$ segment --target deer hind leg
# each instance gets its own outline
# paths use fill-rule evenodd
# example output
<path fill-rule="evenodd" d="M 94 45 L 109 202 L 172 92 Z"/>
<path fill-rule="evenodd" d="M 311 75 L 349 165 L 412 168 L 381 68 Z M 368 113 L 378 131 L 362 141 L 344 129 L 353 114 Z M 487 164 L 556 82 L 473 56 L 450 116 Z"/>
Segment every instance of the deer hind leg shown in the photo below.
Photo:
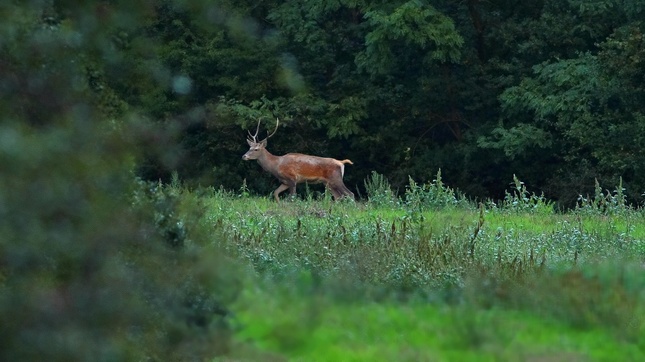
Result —
<path fill-rule="evenodd" d="M 327 186 L 330 190 L 335 200 L 337 200 L 345 196 L 350 197 L 354 200 L 354 194 L 344 185 L 342 181 L 338 181 L 336 182 L 331 182 L 327 184 Z"/>
<path fill-rule="evenodd" d="M 345 183 L 341 183 L 341 192 L 342 192 L 344 196 L 351 197 L 349 198 L 355 199 L 354 193 L 350 191 L 344 184 Z"/>
<path fill-rule="evenodd" d="M 327 185 L 330 190 L 331 190 L 335 200 L 345 196 L 352 197 L 350 198 L 354 199 L 354 195 L 344 184 L 342 178 L 342 168 L 338 168 L 334 173 Z"/>
<path fill-rule="evenodd" d="M 344 184 L 345 183 L 340 182 L 337 186 L 338 191 L 341 195 L 342 196 L 350 197 L 351 199 L 355 199 L 353 192 L 350 191 Z"/>
<path fill-rule="evenodd" d="M 338 190 L 339 189 L 330 183 L 328 183 L 327 182 L 326 187 L 331 192 L 334 199 L 334 200 L 338 200 L 342 195 L 342 193 Z"/>

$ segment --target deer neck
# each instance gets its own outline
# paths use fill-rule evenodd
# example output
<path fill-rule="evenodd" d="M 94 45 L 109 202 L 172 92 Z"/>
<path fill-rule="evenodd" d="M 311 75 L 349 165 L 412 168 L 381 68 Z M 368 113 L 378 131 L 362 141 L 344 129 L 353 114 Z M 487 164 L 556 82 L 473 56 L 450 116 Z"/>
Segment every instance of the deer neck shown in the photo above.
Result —
<path fill-rule="evenodd" d="M 279 157 L 271 154 L 268 150 L 264 149 L 260 157 L 256 158 L 261 167 L 266 171 L 271 173 L 275 175 L 277 172 L 277 165 Z"/>

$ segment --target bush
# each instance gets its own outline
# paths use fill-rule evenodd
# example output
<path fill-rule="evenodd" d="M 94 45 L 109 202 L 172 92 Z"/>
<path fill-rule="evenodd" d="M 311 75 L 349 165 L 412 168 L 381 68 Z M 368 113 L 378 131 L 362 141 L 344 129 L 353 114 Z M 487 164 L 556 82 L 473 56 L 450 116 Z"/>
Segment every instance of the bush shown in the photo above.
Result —
<path fill-rule="evenodd" d="M 405 204 L 408 210 L 421 212 L 444 207 L 460 205 L 467 206 L 468 202 L 463 195 L 459 195 L 452 189 L 444 185 L 441 176 L 441 170 L 439 169 L 435 179 L 430 183 L 419 185 L 410 177 L 408 186 L 405 193 Z"/>
<path fill-rule="evenodd" d="M 554 211 L 554 203 L 546 199 L 546 198 L 543 194 L 537 195 L 534 193 L 529 193 L 524 182 L 520 181 L 514 174 L 512 188 L 514 189 L 511 193 L 506 190 L 504 199 L 502 202 L 502 209 L 507 211 L 543 214 L 552 214 Z"/>
<path fill-rule="evenodd" d="M 620 178 L 619 184 L 615 189 L 613 193 L 608 190 L 604 194 L 597 179 L 595 181 L 594 196 L 592 197 L 579 195 L 576 207 L 576 212 L 589 215 L 624 215 L 630 208 L 627 202 L 625 191 L 622 184 L 622 178 Z"/>
<path fill-rule="evenodd" d="M 146 143 L 147 154 L 163 153 L 158 159 L 173 160 L 170 131 L 159 131 L 152 122 L 144 126 L 138 114 L 128 114 L 128 107 L 112 91 L 100 74 L 104 69 L 94 62 L 109 54 L 112 63 L 123 57 L 114 43 L 117 25 L 122 35 L 138 26 L 147 7 L 131 4 L 124 18 L 121 6 L 109 17 L 95 20 L 96 2 L 80 1 L 73 5 L 49 2 L 8 3 L 3 8 L 0 79 L 9 79 L 0 91 L 0 233 L 0 361 L 36 360 L 57 361 L 96 360 L 178 360 L 210 358 L 227 350 L 229 331 L 227 306 L 235 297 L 237 283 L 231 265 L 213 245 L 213 236 L 203 231 L 198 205 L 193 198 L 172 189 L 135 183 L 132 171 L 136 160 L 140 159 L 139 146 Z"/>
<path fill-rule="evenodd" d="M 368 197 L 369 203 L 375 206 L 396 206 L 399 200 L 391 189 L 391 186 L 386 178 L 382 175 L 374 171 L 371 174 L 364 182 L 365 187 Z"/>
<path fill-rule="evenodd" d="M 200 231 L 199 215 L 185 210 L 200 210 L 194 199 L 186 197 L 175 188 L 133 182 L 129 166 L 130 149 L 116 132 L 108 132 L 100 127 L 64 125 L 45 131 L 35 131 L 17 124 L 3 126 L 0 156 L 3 176 L 0 181 L 0 284 L 0 360 L 123 360 L 157 358 L 180 359 L 210 357 L 226 351 L 229 332 L 227 304 L 233 300 L 238 287 L 231 266 L 211 244 L 212 236 Z"/>

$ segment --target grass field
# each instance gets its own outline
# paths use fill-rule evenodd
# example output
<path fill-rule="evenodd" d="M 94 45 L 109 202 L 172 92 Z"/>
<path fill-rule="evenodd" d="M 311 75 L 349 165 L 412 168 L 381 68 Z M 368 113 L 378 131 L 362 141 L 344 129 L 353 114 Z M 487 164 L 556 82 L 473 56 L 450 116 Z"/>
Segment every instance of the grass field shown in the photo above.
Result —
<path fill-rule="evenodd" d="M 304 197 L 277 203 L 267 198 L 220 192 L 182 195 L 186 210 L 194 210 L 199 203 L 201 229 L 210 234 L 215 246 L 238 265 L 240 291 L 232 307 L 231 323 L 235 331 L 230 354 L 217 360 L 364 361 L 632 361 L 645 360 L 645 212 L 616 201 L 616 193 L 606 192 L 581 202 L 577 209 L 558 213 L 547 201 L 519 187 L 500 204 L 466 202 L 445 186 L 434 184 L 420 186 L 400 199 L 380 190 L 373 190 L 367 202 L 333 202 L 328 198 Z"/>

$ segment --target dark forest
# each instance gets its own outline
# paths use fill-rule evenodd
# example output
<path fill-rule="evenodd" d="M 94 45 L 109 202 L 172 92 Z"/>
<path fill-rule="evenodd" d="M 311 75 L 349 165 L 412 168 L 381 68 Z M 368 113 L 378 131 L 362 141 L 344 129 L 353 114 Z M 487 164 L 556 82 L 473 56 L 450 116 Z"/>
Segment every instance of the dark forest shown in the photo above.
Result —
<path fill-rule="evenodd" d="M 614 188 L 621 180 L 631 201 L 640 203 L 645 185 L 645 125 L 642 106 L 645 102 L 645 41 L 643 37 L 643 5 L 638 1 L 463 1 L 156 1 L 141 5 L 109 1 L 78 5 L 63 1 L 37 2 L 12 21 L 22 28 L 2 43 L 3 101 L 13 117 L 38 128 L 54 122 L 51 113 L 73 102 L 84 102 L 105 122 L 117 124 L 126 118 L 136 118 L 145 124 L 147 137 L 137 160 L 137 174 L 146 179 L 168 181 L 175 171 L 185 184 L 238 189 L 245 181 L 253 192 L 266 195 L 275 185 L 257 166 L 241 162 L 247 131 L 262 121 L 262 132 L 270 131 L 278 118 L 282 126 L 267 148 L 275 154 L 295 152 L 354 160 L 355 165 L 347 172 L 346 183 L 360 194 L 364 179 L 374 171 L 385 176 L 397 191 L 402 192 L 410 177 L 420 182 L 430 181 L 440 168 L 445 182 L 474 199 L 500 199 L 515 175 L 532 189 L 569 208 L 580 195 L 592 194 L 596 179 L 603 188 Z M 54 95 L 51 88 L 60 81 L 69 89 Z M 57 38 L 58 44 L 44 46 L 43 37 Z M 30 79 L 40 77 L 41 88 L 30 87 Z M 24 59 L 32 52 L 38 56 L 25 63 Z"/>

